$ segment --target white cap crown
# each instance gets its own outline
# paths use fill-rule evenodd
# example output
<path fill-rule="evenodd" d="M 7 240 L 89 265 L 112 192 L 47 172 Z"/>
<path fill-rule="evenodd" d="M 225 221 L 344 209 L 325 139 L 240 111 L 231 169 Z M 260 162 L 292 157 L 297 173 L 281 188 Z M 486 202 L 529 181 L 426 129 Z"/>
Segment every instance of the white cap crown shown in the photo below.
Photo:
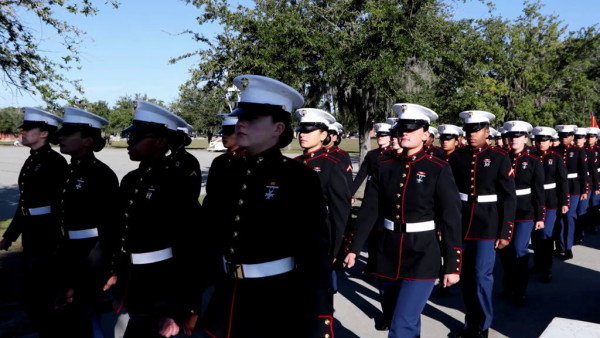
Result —
<path fill-rule="evenodd" d="M 447 124 L 443 124 L 438 126 L 438 131 L 440 135 L 461 135 L 462 130 L 457 126 L 455 125 Z"/>
<path fill-rule="evenodd" d="M 246 102 L 260 104 L 266 104 L 280 106 L 285 111 L 290 113 L 295 109 L 300 107 L 304 104 L 304 100 L 301 94 L 293 88 L 277 80 L 268 77 L 256 75 L 242 75 L 234 78 L 234 84 L 240 91 L 240 102 Z"/>
<path fill-rule="evenodd" d="M 108 120 L 104 118 L 92 113 L 82 109 L 71 107 L 64 107 L 63 123 L 67 123 L 84 124 L 91 126 L 89 127 L 100 129 L 104 126 L 108 124 Z"/>
<path fill-rule="evenodd" d="M 509 133 L 522 132 L 528 133 L 532 131 L 533 128 L 532 125 L 527 122 L 523 121 L 514 120 L 512 121 L 508 121 L 503 124 L 503 128 Z"/>
<path fill-rule="evenodd" d="M 183 127 L 187 125 L 183 119 L 166 109 L 158 105 L 151 102 L 140 100 L 136 101 L 136 107 L 133 118 L 134 121 L 141 121 L 155 123 L 164 125 L 169 129 L 177 131 L 179 127 Z"/>
<path fill-rule="evenodd" d="M 377 123 L 374 125 L 374 129 L 376 133 L 389 133 L 390 131 L 391 125 L 388 123 Z"/>
<path fill-rule="evenodd" d="M 486 111 L 474 110 L 467 110 L 469 111 L 464 111 L 458 114 L 463 119 L 465 124 L 480 123 L 488 123 L 495 118 L 495 115 L 491 113 Z"/>
<path fill-rule="evenodd" d="M 64 120 L 58 116 L 37 108 L 25 107 L 24 110 L 24 121 L 35 122 L 42 122 L 56 127 Z"/>
<path fill-rule="evenodd" d="M 314 108 L 302 108 L 295 111 L 296 116 L 299 118 L 301 124 L 304 123 L 322 123 L 330 127 L 336 122 L 334 117 L 329 113 L 323 110 Z"/>
<path fill-rule="evenodd" d="M 426 107 L 417 104 L 407 103 L 397 103 L 392 106 L 392 110 L 398 115 L 398 119 L 403 120 L 423 120 L 428 122 L 436 121 L 439 115 L 432 110 Z"/>

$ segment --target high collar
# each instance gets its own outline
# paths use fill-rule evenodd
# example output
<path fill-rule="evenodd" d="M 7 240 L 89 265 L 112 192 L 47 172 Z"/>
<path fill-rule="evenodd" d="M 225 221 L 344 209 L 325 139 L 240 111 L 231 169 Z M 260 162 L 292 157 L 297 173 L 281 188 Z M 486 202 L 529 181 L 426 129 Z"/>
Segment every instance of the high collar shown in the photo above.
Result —
<path fill-rule="evenodd" d="M 487 149 L 489 146 L 486 142 L 483 146 L 479 147 L 473 147 L 469 145 L 468 147 L 471 152 L 480 152 Z"/>
<path fill-rule="evenodd" d="M 277 146 L 275 146 L 261 153 L 252 156 L 246 153 L 244 157 L 247 163 L 252 166 L 262 165 L 282 156 L 281 151 Z"/>
<path fill-rule="evenodd" d="M 36 150 L 31 149 L 30 152 L 31 155 L 36 155 L 42 153 L 48 152 L 51 151 L 51 147 L 50 144 L 46 144 Z"/>
<path fill-rule="evenodd" d="M 304 159 L 312 158 L 320 155 L 324 153 L 326 153 L 330 151 L 328 150 L 323 147 L 320 148 L 312 152 L 305 152 L 300 156 Z"/>
<path fill-rule="evenodd" d="M 82 163 L 88 163 L 92 162 L 96 159 L 94 154 L 93 152 L 89 152 L 80 158 L 77 159 L 71 158 L 70 163 L 74 165 L 78 165 Z"/>
<path fill-rule="evenodd" d="M 405 155 L 402 153 L 398 155 L 398 158 L 403 161 L 408 162 L 413 162 L 423 157 L 424 156 L 426 156 L 426 151 L 423 146 L 423 148 L 416 153 L 411 155 Z"/>

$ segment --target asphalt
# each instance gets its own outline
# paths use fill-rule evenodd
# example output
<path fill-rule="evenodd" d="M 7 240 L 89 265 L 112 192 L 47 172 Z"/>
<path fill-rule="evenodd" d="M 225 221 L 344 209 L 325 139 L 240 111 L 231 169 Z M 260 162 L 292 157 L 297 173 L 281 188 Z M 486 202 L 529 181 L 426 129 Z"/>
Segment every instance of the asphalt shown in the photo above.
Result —
<path fill-rule="evenodd" d="M 537 275 L 531 275 L 525 306 L 517 307 L 502 298 L 501 278 L 503 269 L 497 261 L 495 272 L 494 307 L 494 319 L 489 337 L 539 337 L 554 319 L 565 319 L 600 324 L 600 235 L 586 234 L 583 245 L 573 247 L 574 258 L 568 261 L 554 260 L 554 279 L 550 284 L 542 283 Z M 361 275 L 367 255 L 363 252 L 357 267 L 339 272 L 339 291 L 335 296 L 335 334 L 337 338 L 366 337 L 386 337 L 388 332 L 376 331 L 375 326 L 381 315 L 375 281 L 364 280 Z M 458 284 L 443 292 L 435 288 L 422 315 L 422 337 L 448 337 L 462 326 L 465 312 Z M 9 277 L 18 274 L 18 251 L 0 252 L 0 337 L 33 338 L 37 336 L 28 325 L 27 319 L 19 308 L 14 292 L 10 293 L 3 289 Z M 17 180 L 20 169 L 28 154 L 28 147 L 0 146 L 0 220 L 12 217 L 18 198 Z M 97 154 L 98 158 L 113 168 L 120 179 L 138 163 L 130 162 L 125 149 L 106 149 Z M 191 150 L 199 160 L 205 180 L 212 159 L 220 154 L 204 150 Z M 590 334 L 579 334 L 576 322 L 570 321 L 572 325 L 569 329 L 572 337 L 600 337 L 600 329 Z M 105 319 L 106 327 L 111 326 L 115 317 L 108 314 Z M 355 171 L 359 168 L 354 157 Z"/>

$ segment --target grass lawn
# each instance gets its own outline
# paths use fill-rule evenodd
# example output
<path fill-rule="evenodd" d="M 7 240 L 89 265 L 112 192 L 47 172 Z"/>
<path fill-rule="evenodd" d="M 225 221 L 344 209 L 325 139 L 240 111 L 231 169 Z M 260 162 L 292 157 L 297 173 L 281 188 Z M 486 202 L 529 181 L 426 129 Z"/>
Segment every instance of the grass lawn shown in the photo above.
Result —
<path fill-rule="evenodd" d="M 351 139 L 345 139 L 341 141 L 340 147 L 350 153 L 359 153 L 359 138 L 353 138 Z M 208 147 L 208 143 L 206 139 L 196 139 L 186 148 L 191 149 L 205 149 Z M 283 150 L 284 152 L 297 153 L 302 151 L 297 140 L 293 140 L 290 145 Z M 117 148 L 125 148 L 127 145 L 126 141 L 113 141 L 110 147 Z M 371 139 L 371 149 L 377 147 L 376 139 Z"/>

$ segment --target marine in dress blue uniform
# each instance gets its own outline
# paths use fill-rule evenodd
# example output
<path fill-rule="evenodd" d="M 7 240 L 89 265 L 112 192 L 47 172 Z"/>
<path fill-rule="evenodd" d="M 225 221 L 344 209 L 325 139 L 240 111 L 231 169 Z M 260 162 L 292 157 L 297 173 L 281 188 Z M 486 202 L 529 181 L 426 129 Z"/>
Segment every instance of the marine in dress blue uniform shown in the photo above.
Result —
<path fill-rule="evenodd" d="M 587 156 L 584 150 L 572 145 L 576 127 L 575 125 L 558 125 L 554 127 L 557 130 L 561 145 L 554 148 L 555 151 L 563 156 L 563 160 L 567 169 L 567 175 L 569 187 L 569 209 L 567 213 L 560 216 L 561 219 L 558 239 L 556 243 L 556 250 L 559 257 L 566 260 L 573 258 L 572 247 L 574 243 L 575 230 L 577 219 L 577 209 L 581 200 L 586 200 L 590 191 L 590 180 L 588 174 Z"/>
<path fill-rule="evenodd" d="M 542 281 L 548 283 L 552 281 L 552 273 L 554 242 L 555 237 L 554 234 L 555 225 L 559 220 L 557 216 L 566 213 L 568 209 L 569 200 L 568 191 L 567 172 L 561 155 L 553 151 L 551 146 L 552 136 L 557 132 L 552 128 L 548 127 L 538 126 L 533 129 L 533 133 L 536 138 L 536 149 L 531 152 L 535 156 L 539 157 L 542 162 L 544 171 L 544 180 L 545 204 L 546 214 L 542 231 L 537 231 L 532 234 L 532 242 L 534 253 L 533 259 L 534 265 L 533 271 L 540 272 Z"/>
<path fill-rule="evenodd" d="M 71 156 L 67 177 L 61 198 L 61 223 L 64 236 L 59 249 L 59 275 L 61 295 L 60 304 L 61 336 L 81 338 L 88 337 L 96 337 L 101 334 L 100 315 L 104 310 L 103 287 L 105 282 L 113 274 L 112 259 L 120 251 L 120 240 L 119 231 L 122 220 L 117 201 L 119 182 L 114 171 L 95 157 L 94 153 L 103 149 L 106 142 L 101 133 L 101 129 L 109 123 L 106 119 L 82 109 L 71 107 L 64 107 L 63 125 L 57 133 L 61 152 Z"/>
<path fill-rule="evenodd" d="M 190 238 L 199 232 L 193 228 L 199 225 L 191 220 L 199 220 L 199 215 L 193 215 L 194 209 L 189 208 L 189 194 L 185 192 L 185 186 L 188 182 L 179 169 L 173 168 L 173 161 L 165 156 L 178 132 L 177 128 L 181 126 L 181 120 L 174 114 L 162 107 L 147 101 L 137 101 L 132 124 L 125 131 L 129 133 L 128 152 L 131 160 L 140 162 L 139 167 L 129 173 L 122 179 L 120 189 L 120 201 L 125 217 L 125 225 L 122 231 L 122 254 L 118 263 L 117 279 L 124 290 L 124 304 L 130 317 L 124 337 L 149 337 L 172 336 L 178 333 L 180 324 L 188 320 L 189 316 L 194 315 L 196 298 L 190 294 L 191 280 L 198 282 L 193 276 L 204 276 L 189 269 L 191 259 L 202 266 L 202 256 L 191 257 Z M 196 239 L 196 245 L 203 247 L 202 237 Z"/>
<path fill-rule="evenodd" d="M 489 131 L 489 123 L 495 116 L 487 111 L 463 111 L 459 115 L 465 122 L 464 128 L 469 145 L 459 149 L 449 159 L 462 202 L 463 257 L 462 290 L 466 308 L 465 325 L 461 337 L 486 337 L 493 318 L 492 294 L 493 288 L 493 270 L 495 261 L 496 249 L 501 249 L 508 245 L 513 236 L 516 201 L 514 178 L 511 174 L 511 164 L 507 153 L 496 147 L 489 146 L 486 142 Z"/>
<path fill-rule="evenodd" d="M 439 133 L 438 129 L 430 125 L 428 129 L 429 133 L 429 138 L 425 141 L 424 148 L 427 154 L 438 157 L 439 158 L 443 158 L 444 154 L 444 152 L 442 148 L 436 146 L 433 144 L 436 138 L 440 139 L 439 138 Z"/>
<path fill-rule="evenodd" d="M 20 127 L 23 131 L 23 144 L 31 149 L 30 154 L 21 169 L 18 180 L 20 196 L 17 210 L 0 243 L 0 249 L 7 250 L 22 234 L 24 272 L 22 292 L 22 304 L 40 337 L 56 337 L 58 332 L 54 330 L 54 284 L 51 278 L 55 256 L 61 236 L 60 221 L 60 197 L 65 180 L 67 163 L 63 156 L 51 149 L 50 142 L 55 143 L 55 133 L 63 118 L 36 108 L 24 108 L 24 121 Z"/>
<path fill-rule="evenodd" d="M 209 215 L 208 221 L 213 231 L 212 240 L 221 259 L 223 272 L 218 276 L 213 296 L 208 307 L 204 322 L 205 330 L 213 337 L 333 337 L 333 295 L 331 289 L 331 262 L 328 254 L 329 238 L 326 223 L 326 207 L 318 176 L 313 170 L 281 154 L 279 149 L 288 145 L 293 138 L 290 113 L 303 104 L 303 99 L 296 90 L 274 79 L 255 75 L 244 75 L 234 78 L 234 83 L 240 91 L 240 102 L 232 114 L 238 117 L 237 144 L 247 150 L 245 155 L 223 167 L 224 173 L 218 182 L 211 182 L 211 175 L 203 206 Z"/>
<path fill-rule="evenodd" d="M 330 123 L 328 129 L 330 138 L 328 142 L 324 143 L 324 148 L 334 157 L 340 160 L 340 168 L 344 173 L 350 187 L 352 187 L 353 181 L 353 168 L 351 159 L 348 152 L 340 148 L 339 146 L 341 143 L 342 139 L 341 135 L 343 130 L 343 126 L 338 122 L 334 121 L 333 123 Z"/>
<path fill-rule="evenodd" d="M 526 151 L 526 144 L 529 139 L 529 134 L 533 128 L 529 123 L 522 121 L 506 121 L 503 126 L 507 131 L 510 142 L 511 150 L 509 154 L 512 165 L 512 175 L 514 175 L 517 200 L 517 204 L 515 218 L 514 235 L 508 247 L 499 252 L 504 272 L 503 282 L 506 296 L 516 305 L 521 306 L 525 304 L 525 295 L 529 277 L 529 243 L 533 231 L 539 232 L 544 228 L 545 210 L 544 171 L 540 159 Z"/>
<path fill-rule="evenodd" d="M 448 161 L 450 156 L 458 149 L 459 144 L 458 140 L 462 130 L 458 127 L 454 125 L 448 124 L 443 124 L 438 126 L 438 129 L 441 147 L 443 153 L 440 158 L 445 159 L 443 160 Z"/>
<path fill-rule="evenodd" d="M 588 176 L 590 185 L 590 189 L 588 194 L 588 198 L 584 200 L 580 200 L 577 210 L 576 232 L 574 238 L 574 243 L 578 245 L 583 243 L 585 231 L 590 228 L 590 225 L 592 221 L 589 216 L 589 212 L 590 204 L 595 191 L 598 190 L 598 163 L 596 157 L 595 151 L 588 146 L 587 141 L 587 137 L 589 133 L 588 128 L 584 128 L 578 127 L 575 132 L 575 144 L 578 148 L 583 149 L 586 155 Z"/>
<path fill-rule="evenodd" d="M 392 106 L 399 116 L 395 128 L 404 152 L 393 157 L 382 158 L 368 183 L 357 221 L 357 233 L 345 261 L 345 266 L 352 267 L 366 240 L 379 217 L 383 218 L 384 231 L 379 236 L 373 273 L 380 278 L 380 291 L 385 323 L 390 328 L 389 337 L 419 337 L 421 332 L 420 317 L 436 281 L 443 273 L 442 284 L 447 287 L 458 281 L 462 262 L 460 200 L 450 167 L 447 162 L 425 153 L 423 142 L 428 136 L 427 128 L 430 121 L 437 119 L 437 114 L 428 108 L 406 102 Z"/>
<path fill-rule="evenodd" d="M 597 227 L 600 222 L 600 156 L 600 147 L 597 143 L 600 132 L 600 128 L 595 127 L 588 128 L 587 141 L 587 147 L 589 156 L 588 161 L 594 161 L 596 168 L 596 181 L 593 183 L 594 187 L 590 199 L 588 211 L 588 215 L 590 222 L 588 231 L 593 234 L 597 233 Z"/>
<path fill-rule="evenodd" d="M 330 252 L 332 261 L 340 255 L 350 213 L 351 205 L 351 194 L 346 172 L 342 170 L 345 166 L 340 158 L 334 155 L 323 146 L 330 142 L 329 125 L 335 123 L 333 116 L 323 110 L 311 108 L 302 108 L 295 111 L 301 122 L 297 128 L 299 142 L 303 150 L 303 154 L 294 159 L 309 167 L 318 174 L 321 184 L 321 188 L 327 205 L 331 247 Z"/>

